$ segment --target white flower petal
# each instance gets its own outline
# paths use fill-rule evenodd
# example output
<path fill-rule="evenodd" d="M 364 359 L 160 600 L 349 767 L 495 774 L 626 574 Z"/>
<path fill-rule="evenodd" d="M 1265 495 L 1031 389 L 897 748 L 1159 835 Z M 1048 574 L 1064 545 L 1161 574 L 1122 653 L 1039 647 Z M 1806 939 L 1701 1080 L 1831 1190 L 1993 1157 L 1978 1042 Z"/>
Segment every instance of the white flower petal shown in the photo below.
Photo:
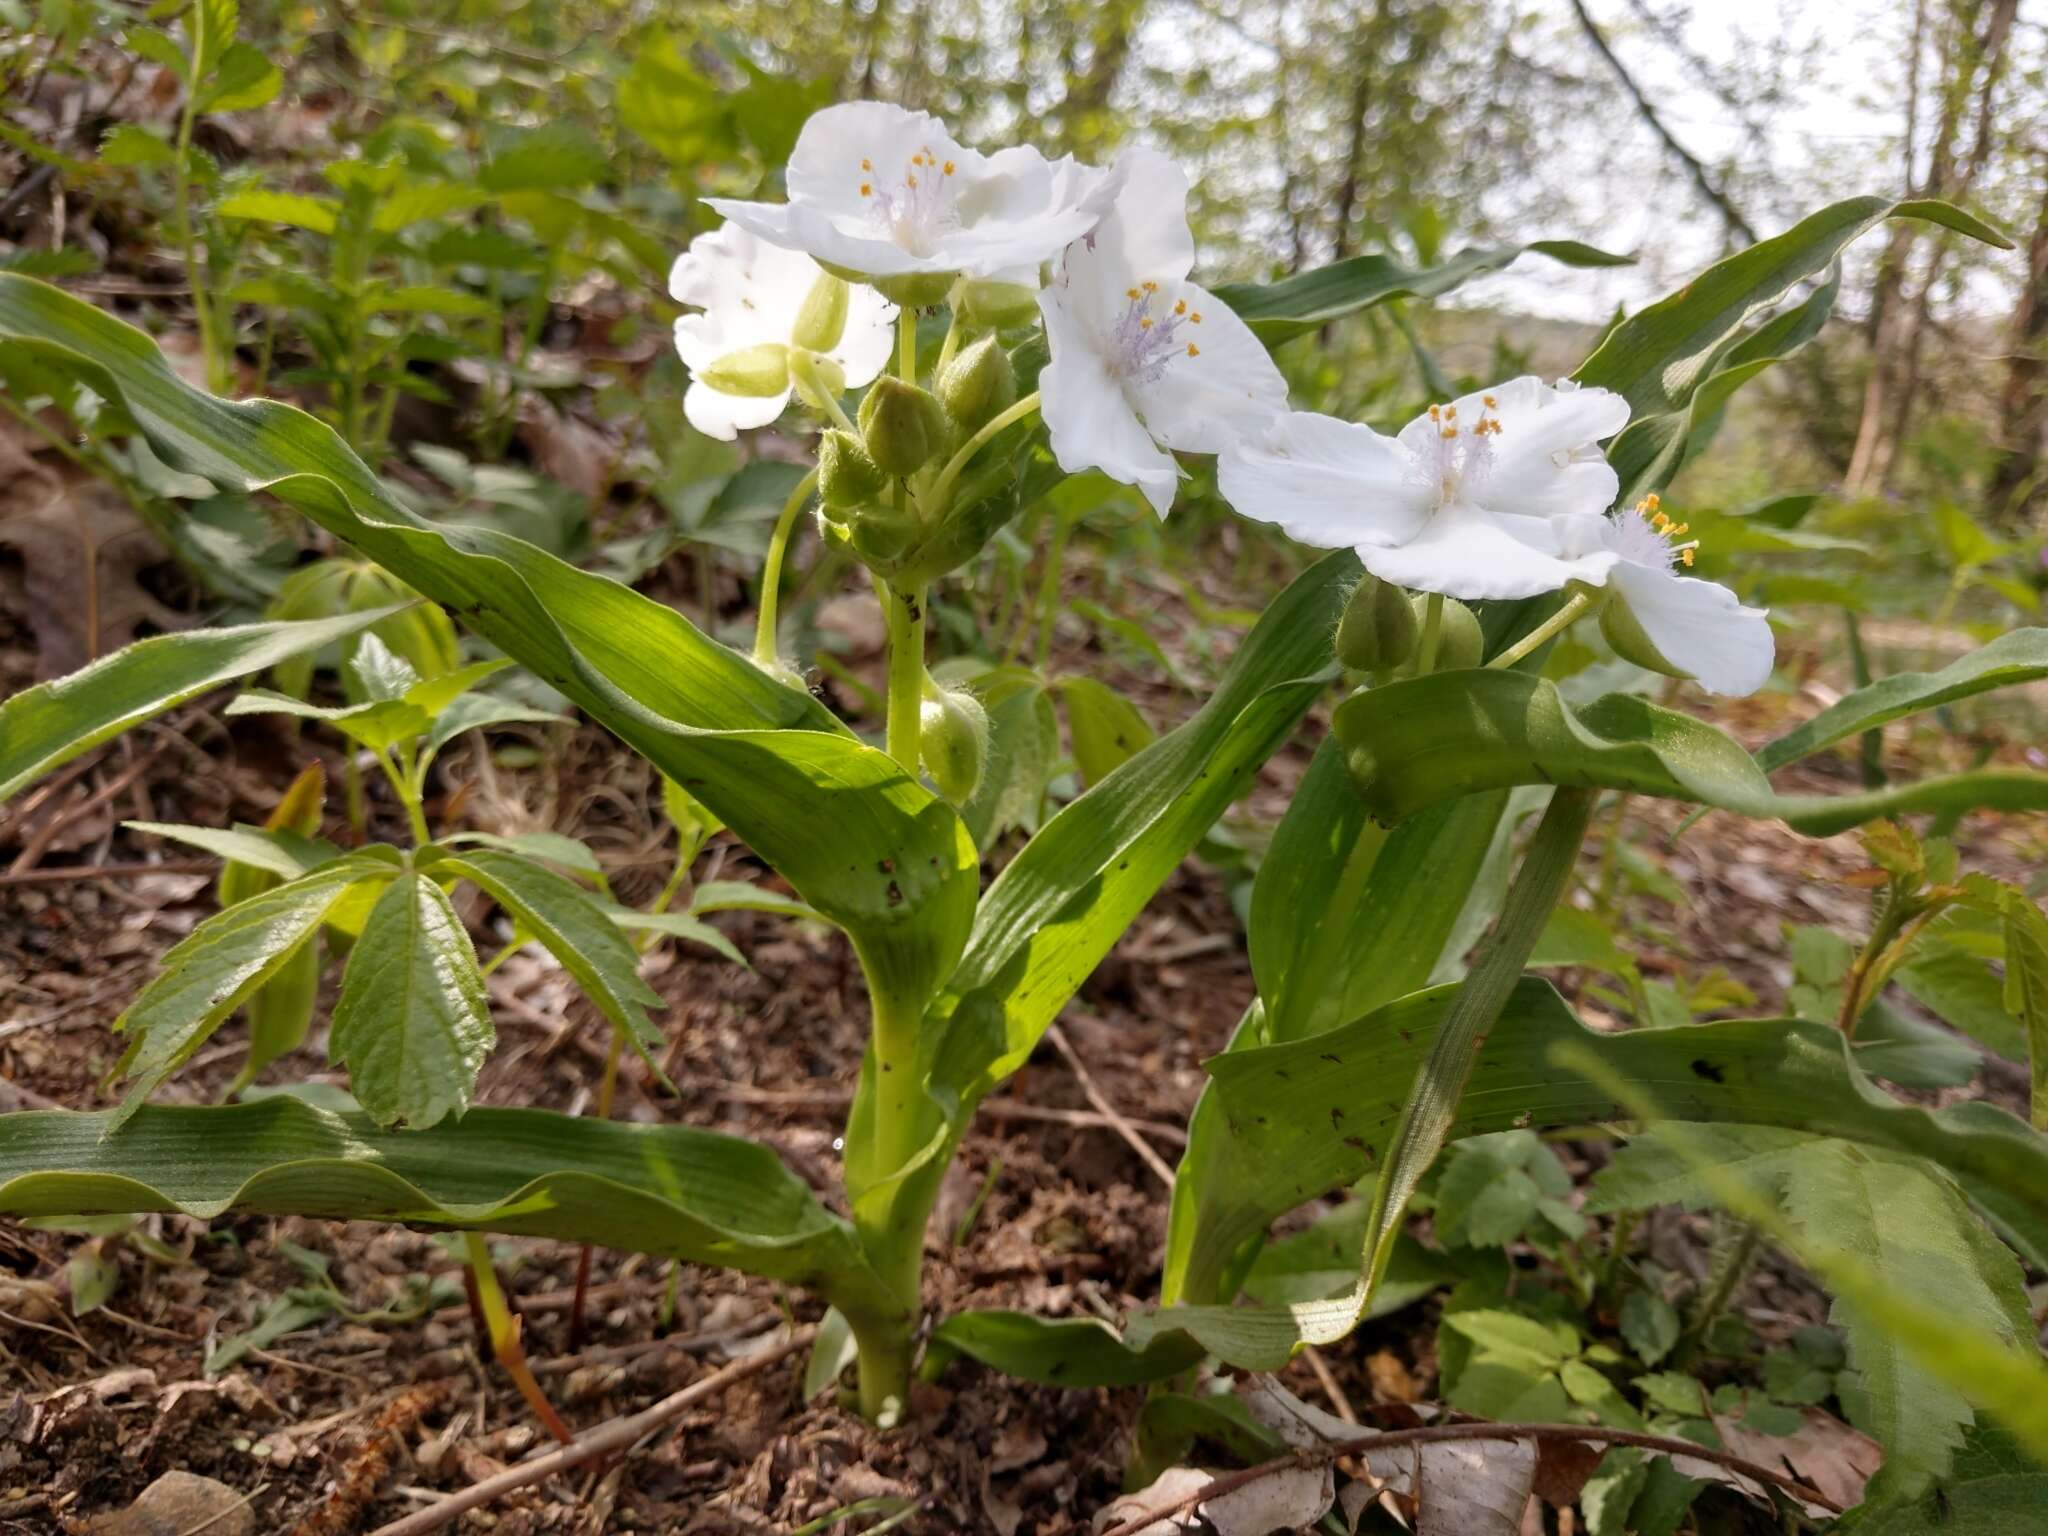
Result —
<path fill-rule="evenodd" d="M 1180 472 L 1173 458 L 1152 441 L 1095 348 L 1088 328 L 1072 312 L 1065 289 L 1056 286 L 1042 291 L 1038 301 L 1045 323 L 1051 359 L 1039 375 L 1042 414 L 1056 459 L 1068 474 L 1096 468 L 1122 483 L 1137 486 L 1162 518 L 1171 510 Z"/>
<path fill-rule="evenodd" d="M 1488 505 L 1536 516 L 1604 511 L 1619 493 L 1619 480 L 1598 449 L 1598 443 L 1615 435 L 1628 423 L 1629 406 L 1622 397 L 1604 389 L 1561 389 L 1524 376 L 1490 391 L 1498 403 L 1493 413 L 1502 430 L 1491 438 L 1492 469 L 1481 495 Z"/>
<path fill-rule="evenodd" d="M 1720 584 L 1626 561 L 1616 564 L 1607 579 L 1615 601 L 1623 602 L 1659 653 L 1674 666 L 1684 670 L 1710 691 L 1731 695 L 1753 694 L 1768 681 L 1775 661 L 1775 640 L 1765 611 L 1744 606 L 1733 592 Z"/>
<path fill-rule="evenodd" d="M 1295 412 L 1279 417 L 1269 428 L 1225 447 L 1218 464 L 1219 487 L 1225 500 L 1241 515 L 1277 525 L 1300 542 L 1326 548 L 1398 544 L 1413 538 L 1423 527 L 1430 513 L 1429 486 L 1417 478 L 1412 459 L 1398 444 L 1367 427 L 1317 413 Z"/>
<path fill-rule="evenodd" d="M 1582 574 L 1578 564 L 1560 558 L 1548 520 L 1494 513 L 1454 501 L 1433 514 L 1415 537 L 1393 548 L 1361 544 L 1356 551 L 1366 569 L 1383 580 L 1418 591 L 1439 593 L 1464 600 L 1524 598 L 1559 589 Z"/>
<path fill-rule="evenodd" d="M 693 381 L 684 395 L 684 415 L 691 425 L 708 436 L 724 441 L 732 441 L 739 431 L 767 426 L 778 418 L 788 403 L 790 392 L 786 390 L 777 395 L 764 397 L 741 397 L 716 391 L 701 381 Z"/>
<path fill-rule="evenodd" d="M 866 220 L 869 202 L 859 192 L 863 180 L 901 176 L 913 156 L 929 150 L 942 163 L 951 159 L 963 173 L 980 171 L 984 158 L 960 146 L 937 117 L 878 102 L 851 102 L 824 108 L 807 119 L 790 156 L 784 179 L 790 203 Z"/>
<path fill-rule="evenodd" d="M 1154 381 L 1134 381 L 1130 387 L 1146 427 L 1160 444 L 1176 450 L 1217 454 L 1287 411 L 1287 383 L 1264 346 L 1232 310 L 1194 284 L 1183 284 L 1178 297 L 1203 319 L 1180 330 L 1193 353 L 1172 357 Z"/>
<path fill-rule="evenodd" d="M 786 342 L 798 311 L 821 270 L 806 254 L 765 243 L 743 227 L 730 224 L 697 237 L 672 266 L 669 291 L 678 302 L 702 308 L 703 315 L 682 317 L 690 326 L 677 325 L 677 345 L 685 363 L 696 370 L 729 353 L 763 343 Z"/>
<path fill-rule="evenodd" d="M 859 388 L 871 382 L 887 367 L 893 354 L 898 308 L 866 284 L 851 285 L 845 328 L 840 343 L 827 354 L 843 368 L 848 388 Z"/>

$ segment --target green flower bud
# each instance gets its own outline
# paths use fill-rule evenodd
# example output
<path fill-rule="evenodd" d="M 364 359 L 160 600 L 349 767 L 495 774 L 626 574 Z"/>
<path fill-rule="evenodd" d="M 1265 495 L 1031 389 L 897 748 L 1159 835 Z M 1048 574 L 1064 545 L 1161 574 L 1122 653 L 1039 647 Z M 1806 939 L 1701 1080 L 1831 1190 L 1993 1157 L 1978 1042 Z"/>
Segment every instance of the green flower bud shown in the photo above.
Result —
<path fill-rule="evenodd" d="M 904 308 L 921 309 L 932 307 L 944 301 L 955 280 L 955 273 L 907 273 L 892 276 L 868 278 L 869 283 L 886 298 Z"/>
<path fill-rule="evenodd" d="M 908 510 L 878 503 L 870 503 L 854 512 L 848 530 L 849 539 L 857 555 L 870 564 L 887 564 L 902 555 L 923 531 L 917 516 Z"/>
<path fill-rule="evenodd" d="M 832 510 L 843 510 L 859 506 L 877 496 L 887 483 L 887 478 L 868 454 L 858 437 L 841 429 L 829 427 L 822 436 L 818 462 L 820 495 L 825 506 Z"/>
<path fill-rule="evenodd" d="M 1337 656 L 1345 667 L 1361 671 L 1378 671 L 1400 666 L 1414 654 L 1420 628 L 1419 616 L 1404 590 L 1366 574 L 1355 589 L 1341 617 L 1334 642 Z"/>
<path fill-rule="evenodd" d="M 949 299 L 956 315 L 966 324 L 991 328 L 1011 328 L 1034 322 L 1038 318 L 1037 289 L 1030 286 L 985 279 L 963 278 L 954 287 Z"/>
<path fill-rule="evenodd" d="M 718 359 L 697 377 L 719 393 L 750 398 L 764 398 L 781 394 L 790 387 L 788 348 L 782 344 L 766 343 L 737 351 Z"/>
<path fill-rule="evenodd" d="M 828 273 L 822 273 L 812 286 L 800 310 L 791 334 L 792 345 L 816 352 L 827 352 L 838 345 L 844 334 L 849 305 L 850 286 L 844 279 Z"/>
<path fill-rule="evenodd" d="M 960 352 L 936 379 L 938 399 L 964 432 L 972 433 L 1014 403 L 1018 395 L 1014 368 L 993 333 Z"/>
<path fill-rule="evenodd" d="M 1624 602 L 1613 599 L 1602 606 L 1599 619 L 1601 633 L 1618 656 L 1645 669 L 1675 678 L 1687 678 L 1694 675 L 1665 657 Z"/>
<path fill-rule="evenodd" d="M 859 408 L 858 419 L 865 446 L 871 459 L 888 475 L 909 476 L 946 450 L 951 433 L 943 408 L 933 395 L 917 386 L 890 375 L 883 375 L 870 387 Z"/>
<path fill-rule="evenodd" d="M 987 714 L 980 702 L 967 692 L 942 690 L 928 682 L 920 709 L 920 749 L 924 768 L 943 797 L 958 807 L 971 799 L 981 780 L 988 753 L 989 725 Z"/>
<path fill-rule="evenodd" d="M 1483 660 L 1485 643 L 1480 624 L 1471 609 L 1456 599 L 1444 598 L 1433 671 L 1463 670 L 1478 667 Z M 1428 597 L 1417 593 L 1412 600 L 1413 611 L 1420 627 L 1426 620 Z"/>

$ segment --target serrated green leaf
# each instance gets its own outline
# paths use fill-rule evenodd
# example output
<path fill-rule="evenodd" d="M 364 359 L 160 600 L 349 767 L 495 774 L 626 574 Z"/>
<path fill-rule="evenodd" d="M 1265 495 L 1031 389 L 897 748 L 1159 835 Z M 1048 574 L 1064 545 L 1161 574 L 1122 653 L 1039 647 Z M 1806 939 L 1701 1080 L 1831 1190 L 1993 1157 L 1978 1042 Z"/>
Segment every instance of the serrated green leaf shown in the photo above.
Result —
<path fill-rule="evenodd" d="M 492 192 L 541 188 L 584 188 L 610 180 L 612 163 L 602 146 L 582 126 L 565 120 L 516 131 L 496 143 L 479 176 L 479 185 Z"/>
<path fill-rule="evenodd" d="M 1911 997 L 1947 1024 L 1989 1049 L 2018 1062 L 2028 1059 L 2027 1035 L 2006 1006 L 2006 982 L 1992 972 L 1984 960 L 1955 946 L 1931 945 L 1924 937 L 1892 979 Z"/>
<path fill-rule="evenodd" d="M 432 720 L 425 711 L 402 700 L 385 700 L 356 705 L 321 706 L 266 689 L 250 689 L 235 697 L 221 712 L 228 717 L 262 714 L 279 714 L 328 723 L 362 745 L 382 753 L 396 744 L 422 735 L 428 730 Z"/>
<path fill-rule="evenodd" d="M 2007 1433 L 1981 1425 L 1967 1436 L 1948 1474 L 1938 1488 L 1909 1503 L 1869 1513 L 1855 1528 L 1864 1536 L 2038 1536 L 2043 1508 L 2048 1508 L 2048 1465 L 2027 1456 Z"/>
<path fill-rule="evenodd" d="M 1753 758 L 1730 737 L 1707 723 L 1632 695 L 1609 695 L 1574 710 L 1548 680 L 1511 670 L 1480 669 L 1406 680 L 1353 694 L 1337 710 L 1334 723 L 1372 813 L 1388 823 L 1457 796 L 1524 783 L 1609 788 L 1704 804 L 1759 819 L 1778 819 L 1800 831 L 1824 837 L 1873 819 L 1929 810 L 2048 808 L 2048 776 L 1996 771 L 1960 773 L 1863 793 L 1835 796 L 1777 795 Z"/>
<path fill-rule="evenodd" d="M 419 868 L 440 878 L 466 878 L 495 899 L 519 925 L 536 936 L 612 1023 L 644 1054 L 664 1038 L 646 1010 L 663 1005 L 659 996 L 639 977 L 639 957 L 603 908 L 580 885 L 528 858 L 496 849 L 473 847 L 457 851 L 431 846 L 420 851 Z"/>
<path fill-rule="evenodd" d="M 202 113 L 250 110 L 266 105 L 276 98 L 283 86 L 283 72 L 259 51 L 247 44 L 237 42 L 228 47 L 220 58 L 211 80 L 195 99 L 195 110 Z"/>
<path fill-rule="evenodd" d="M 0 705 L 0 801 L 10 797 L 35 778 L 135 725 L 217 687 L 362 630 L 394 610 L 384 609 L 299 623 L 268 623 L 213 630 L 195 630 L 144 639 L 65 677 L 18 692 Z"/>
<path fill-rule="evenodd" d="M 1644 1290 L 1633 1291 L 1624 1299 L 1619 1318 L 1621 1335 L 1643 1364 L 1653 1366 L 1658 1364 L 1677 1343 L 1680 1333 L 1680 1321 L 1674 1308 L 1662 1295 Z"/>
<path fill-rule="evenodd" d="M 175 166 L 177 158 L 175 149 L 168 141 L 137 124 L 119 124 L 110 131 L 101 143 L 100 162 L 112 166 L 166 169 Z"/>
<path fill-rule="evenodd" d="M 272 977 L 297 948 L 309 940 L 347 889 L 360 880 L 389 876 L 389 865 L 356 854 L 251 897 L 207 919 L 163 956 L 160 973 L 122 1014 L 115 1027 L 132 1038 L 123 1072 L 133 1083 L 108 1128 L 115 1129 L 259 987 Z"/>
<path fill-rule="evenodd" d="M 349 1067 L 351 1091 L 375 1121 L 387 1125 L 400 1121 L 420 1129 L 468 1109 L 477 1074 L 496 1040 L 487 997 L 468 934 L 444 890 L 424 873 L 410 872 L 389 883 L 352 948 L 330 1029 L 329 1052 Z"/>
<path fill-rule="evenodd" d="M 174 78 L 181 82 L 189 81 L 189 63 L 185 52 L 169 34 L 142 25 L 127 29 L 122 38 L 124 47 L 168 70 Z"/>
<path fill-rule="evenodd" d="M 482 187 L 453 182 L 409 180 L 378 201 L 372 216 L 372 227 L 377 233 L 390 234 L 403 230 L 414 224 L 474 209 L 489 201 L 489 194 Z"/>
<path fill-rule="evenodd" d="M 279 224 L 322 235 L 333 235 L 338 227 L 339 204 L 328 198 L 258 189 L 247 189 L 230 194 L 217 205 L 215 211 L 218 217 Z"/>

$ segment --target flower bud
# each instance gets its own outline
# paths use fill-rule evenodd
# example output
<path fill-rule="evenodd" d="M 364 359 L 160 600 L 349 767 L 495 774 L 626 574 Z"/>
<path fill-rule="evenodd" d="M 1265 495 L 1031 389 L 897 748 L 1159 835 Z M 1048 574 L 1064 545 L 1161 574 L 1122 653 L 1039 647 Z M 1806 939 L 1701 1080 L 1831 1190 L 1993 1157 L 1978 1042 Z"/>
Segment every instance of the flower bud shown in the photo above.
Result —
<path fill-rule="evenodd" d="M 1484 636 L 1478 621 L 1471 609 L 1456 599 L 1444 598 L 1433 671 L 1463 670 L 1479 667 L 1484 655 Z M 1426 623 L 1427 595 L 1417 594 L 1413 599 L 1413 611 L 1419 624 Z"/>
<path fill-rule="evenodd" d="M 989 725 L 987 714 L 980 702 L 966 691 L 945 691 L 928 682 L 920 708 L 920 748 L 924 769 L 943 797 L 958 807 L 971 799 L 981 780 L 988 753 Z"/>
<path fill-rule="evenodd" d="M 1676 678 L 1691 677 L 1691 673 L 1668 660 L 1658 648 L 1625 603 L 1617 600 L 1605 603 L 1600 612 L 1599 623 L 1602 635 L 1615 653 L 1623 659 L 1653 672 Z"/>
<path fill-rule="evenodd" d="M 839 428 L 829 428 L 822 435 L 818 463 L 820 496 L 826 508 L 841 511 L 861 505 L 877 496 L 887 483 L 887 478 L 868 454 L 858 437 Z"/>
<path fill-rule="evenodd" d="M 828 273 L 821 273 L 812 286 L 799 312 L 791 334 L 792 345 L 816 352 L 827 352 L 838 345 L 844 334 L 849 305 L 850 286 L 844 279 Z"/>
<path fill-rule="evenodd" d="M 922 309 L 934 306 L 944 301 L 955 280 L 955 273 L 906 273 L 897 275 L 870 277 L 869 283 L 887 299 L 903 308 Z"/>
<path fill-rule="evenodd" d="M 943 408 L 933 395 L 917 386 L 890 375 L 883 375 L 870 387 L 859 408 L 858 420 L 869 457 L 887 474 L 900 477 L 912 474 L 945 450 L 950 434 Z"/>
<path fill-rule="evenodd" d="M 1418 615 L 1406 592 L 1367 573 L 1355 589 L 1341 617 L 1334 642 L 1337 656 L 1345 667 L 1360 671 L 1378 671 L 1400 666 L 1414 654 L 1420 626 Z"/>
<path fill-rule="evenodd" d="M 879 503 L 869 503 L 854 512 L 848 530 L 848 537 L 855 551 L 863 560 L 872 564 L 885 564 L 904 554 L 923 529 L 916 515 L 908 510 Z"/>
<path fill-rule="evenodd" d="M 764 398 L 781 394 L 790 387 L 788 348 L 781 344 L 767 343 L 726 354 L 697 376 L 700 380 L 719 393 L 748 398 Z"/>
<path fill-rule="evenodd" d="M 1008 356 L 992 333 L 964 350 L 941 372 L 936 382 L 938 397 L 951 418 L 966 432 L 972 433 L 1014 403 L 1018 395 L 1015 373 Z"/>
<path fill-rule="evenodd" d="M 956 316 L 966 324 L 994 329 L 1015 327 L 1034 322 L 1038 317 L 1037 291 L 1033 286 L 976 278 L 963 278 L 953 288 L 950 301 Z"/>

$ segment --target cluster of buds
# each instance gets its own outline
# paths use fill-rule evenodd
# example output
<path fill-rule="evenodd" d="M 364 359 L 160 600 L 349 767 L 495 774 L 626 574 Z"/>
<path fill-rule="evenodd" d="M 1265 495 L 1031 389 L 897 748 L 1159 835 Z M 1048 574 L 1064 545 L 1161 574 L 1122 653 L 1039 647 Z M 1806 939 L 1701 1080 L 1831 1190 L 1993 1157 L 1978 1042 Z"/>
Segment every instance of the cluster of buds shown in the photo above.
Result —
<path fill-rule="evenodd" d="M 1339 621 L 1334 647 L 1339 661 L 1350 670 L 1386 675 L 1405 667 L 1417 657 L 1425 627 L 1429 599 L 1367 574 L 1354 590 Z M 1484 637 L 1475 613 L 1461 601 L 1446 598 L 1442 601 L 1432 671 L 1461 670 L 1479 666 L 1484 654 Z"/>

